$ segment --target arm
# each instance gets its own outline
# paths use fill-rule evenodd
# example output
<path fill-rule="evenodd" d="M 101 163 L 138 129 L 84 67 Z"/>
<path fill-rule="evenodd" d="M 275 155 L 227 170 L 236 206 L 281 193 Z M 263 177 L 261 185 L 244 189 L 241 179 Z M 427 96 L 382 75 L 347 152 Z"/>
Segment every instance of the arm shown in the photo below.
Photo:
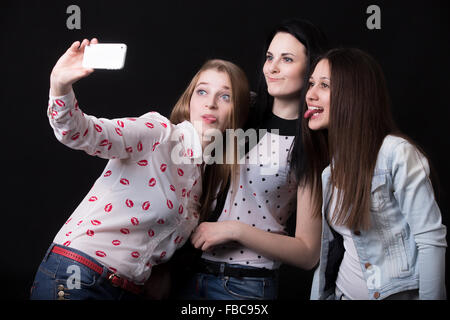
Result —
<path fill-rule="evenodd" d="M 310 202 L 311 196 L 309 188 L 300 188 L 299 186 L 297 196 L 297 217 L 295 237 L 288 236 L 267 232 L 238 221 L 227 221 L 208 223 L 206 222 L 199 225 L 192 236 L 191 241 L 196 248 L 201 248 L 204 252 L 213 246 L 230 241 L 237 241 L 247 247 L 275 260 L 279 260 L 292 265 L 305 269 L 311 269 L 317 264 L 320 253 L 321 229 L 321 218 L 313 218 Z"/>
<path fill-rule="evenodd" d="M 415 147 L 405 141 L 396 147 L 393 157 L 392 170 L 394 189 L 394 195 L 398 202 L 401 210 L 405 216 L 415 240 L 418 251 L 419 287 L 419 291 L 420 299 L 445 299 L 445 266 L 446 228 L 442 223 L 440 210 L 435 200 L 433 189 L 429 177 L 429 166 L 425 157 L 419 153 Z"/>
<path fill-rule="evenodd" d="M 84 114 L 78 106 L 72 87 L 73 83 L 93 72 L 93 70 L 83 68 L 81 64 L 85 46 L 89 44 L 88 40 L 84 40 L 79 48 L 79 42 L 75 42 L 58 61 L 52 71 L 50 79 L 50 97 L 48 113 L 50 123 L 58 140 L 71 148 L 84 151 L 89 154 L 108 159 L 118 158 L 123 159 L 128 158 L 134 155 L 142 157 L 143 153 L 150 151 L 157 142 L 162 143 L 170 136 L 170 127 L 167 119 L 155 113 L 148 113 L 139 118 L 109 119 L 98 118 Z M 97 43 L 95 38 L 90 43 Z"/>

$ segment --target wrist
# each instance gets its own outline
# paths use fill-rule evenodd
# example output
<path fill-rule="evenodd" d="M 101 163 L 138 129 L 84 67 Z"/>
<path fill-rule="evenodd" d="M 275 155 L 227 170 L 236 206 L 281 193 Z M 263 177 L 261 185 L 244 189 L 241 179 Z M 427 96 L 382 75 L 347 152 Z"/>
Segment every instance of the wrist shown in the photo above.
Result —
<path fill-rule="evenodd" d="M 62 96 L 66 95 L 71 92 L 72 88 L 72 86 L 70 85 L 52 84 L 51 82 L 50 89 L 50 95 L 55 97 L 58 96 Z"/>
<path fill-rule="evenodd" d="M 58 75 L 58 74 L 53 71 L 52 72 L 50 76 L 50 94 L 53 96 L 62 96 L 67 94 L 71 92 L 72 88 L 72 84 L 61 81 L 62 79 Z"/>
<path fill-rule="evenodd" d="M 242 236 L 244 227 L 246 225 L 238 221 L 230 221 L 231 226 L 230 239 L 232 241 L 237 241 L 239 242 Z"/>

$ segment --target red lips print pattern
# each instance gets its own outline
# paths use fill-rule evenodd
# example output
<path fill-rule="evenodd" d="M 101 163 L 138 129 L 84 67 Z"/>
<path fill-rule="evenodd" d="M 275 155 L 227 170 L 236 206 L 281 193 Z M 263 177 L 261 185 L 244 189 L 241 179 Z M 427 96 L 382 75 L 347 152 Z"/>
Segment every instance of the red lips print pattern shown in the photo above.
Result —
<path fill-rule="evenodd" d="M 181 215 L 187 212 L 184 201 L 190 200 L 189 191 L 192 186 L 191 179 L 194 175 L 199 176 L 200 167 L 192 166 L 194 172 L 182 166 L 171 167 L 170 151 L 173 147 L 167 145 L 172 143 L 168 135 L 173 130 L 167 130 L 171 124 L 155 112 L 146 118 L 126 118 L 110 120 L 85 115 L 78 107 L 74 107 L 75 99 L 68 100 L 63 98 L 51 100 L 49 104 L 49 118 L 63 143 L 71 147 L 89 146 L 88 153 L 112 160 L 101 176 L 95 183 L 87 196 L 83 201 L 81 209 L 76 211 L 65 223 L 58 243 L 84 251 L 110 266 L 110 270 L 127 271 L 126 263 L 152 265 L 152 262 L 167 258 L 174 246 L 179 246 L 192 230 L 192 215 L 188 227 Z M 161 241 L 162 249 L 155 255 L 143 259 L 144 251 L 140 245 L 144 241 Z M 176 237 L 158 237 L 168 226 L 172 226 L 177 221 Z M 192 157 L 194 151 L 186 146 L 186 155 Z M 183 197 L 183 205 L 179 202 Z M 125 248 L 135 248 L 128 251 Z"/>
<path fill-rule="evenodd" d="M 150 207 L 150 203 L 149 201 L 145 201 L 142 205 L 142 209 L 145 211 L 147 211 Z"/>

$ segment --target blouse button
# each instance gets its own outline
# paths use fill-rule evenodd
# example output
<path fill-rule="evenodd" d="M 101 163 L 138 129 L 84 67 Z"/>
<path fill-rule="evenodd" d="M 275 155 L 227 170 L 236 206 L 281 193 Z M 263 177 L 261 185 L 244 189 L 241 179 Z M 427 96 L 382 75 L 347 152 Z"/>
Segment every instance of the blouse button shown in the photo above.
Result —
<path fill-rule="evenodd" d="M 371 267 L 371 265 L 368 261 L 366 264 L 365 262 L 365 268 L 367 269 Z"/>
<path fill-rule="evenodd" d="M 361 235 L 361 232 L 359 230 L 355 230 L 354 233 L 354 235 L 359 236 Z"/>
<path fill-rule="evenodd" d="M 373 296 L 376 300 L 377 299 L 380 297 L 380 293 L 379 292 L 375 292 Z"/>

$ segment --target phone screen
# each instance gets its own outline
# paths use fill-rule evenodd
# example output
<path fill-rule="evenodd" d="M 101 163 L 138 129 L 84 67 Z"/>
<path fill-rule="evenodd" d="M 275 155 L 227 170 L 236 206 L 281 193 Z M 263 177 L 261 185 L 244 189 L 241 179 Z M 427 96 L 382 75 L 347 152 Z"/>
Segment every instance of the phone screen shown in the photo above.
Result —
<path fill-rule="evenodd" d="M 86 68 L 101 69 L 108 69 L 113 70 L 122 69 L 124 65 L 127 47 L 124 43 L 101 43 L 99 44 L 92 44 L 85 47 L 82 65 Z"/>

